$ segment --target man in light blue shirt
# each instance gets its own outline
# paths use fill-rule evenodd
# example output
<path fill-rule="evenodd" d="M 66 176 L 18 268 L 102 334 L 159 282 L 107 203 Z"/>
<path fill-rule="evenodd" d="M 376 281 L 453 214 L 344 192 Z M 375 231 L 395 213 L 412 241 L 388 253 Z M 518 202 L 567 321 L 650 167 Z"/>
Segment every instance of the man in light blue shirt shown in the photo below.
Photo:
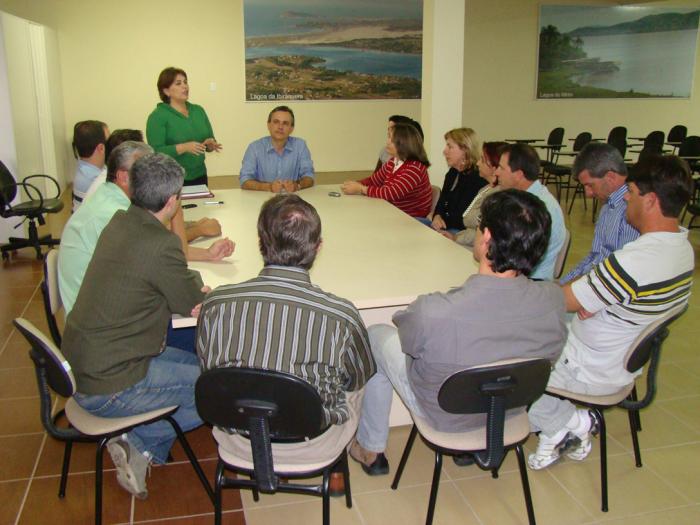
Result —
<path fill-rule="evenodd" d="M 270 135 L 257 140 L 249 145 L 244 155 L 240 175 L 240 185 L 242 189 L 265 191 L 270 191 L 276 193 L 283 191 L 292 192 L 313 186 L 314 182 L 314 169 L 309 150 L 304 140 L 290 136 L 294 128 L 295 121 L 293 112 L 288 106 L 278 106 L 271 111 L 268 117 L 267 125 Z"/>
<path fill-rule="evenodd" d="M 82 203 L 92 182 L 98 177 L 104 168 L 106 159 L 105 150 L 105 144 L 109 134 L 109 130 L 106 124 L 100 121 L 91 120 L 79 122 L 75 124 L 72 144 L 75 156 L 78 160 L 75 176 L 73 182 L 73 212 L 75 212 Z"/>
<path fill-rule="evenodd" d="M 584 188 L 587 196 L 605 202 L 597 219 L 591 250 L 585 258 L 571 271 L 560 280 L 561 284 L 565 284 L 587 274 L 612 253 L 638 237 L 639 233 L 626 219 L 627 202 L 624 197 L 628 192 L 626 183 L 627 168 L 622 157 L 616 147 L 603 143 L 591 142 L 581 151 L 575 160 L 572 171 Z"/>
<path fill-rule="evenodd" d="M 552 219 L 550 239 L 545 253 L 538 264 L 530 275 L 532 279 L 552 280 L 554 276 L 554 269 L 557 257 L 564 244 L 566 232 L 562 210 L 557 201 L 545 186 L 539 182 L 540 162 L 538 154 L 533 148 L 525 144 L 513 144 L 508 146 L 501 156 L 496 173 L 500 186 L 504 189 L 513 188 L 529 192 L 543 201 Z"/>

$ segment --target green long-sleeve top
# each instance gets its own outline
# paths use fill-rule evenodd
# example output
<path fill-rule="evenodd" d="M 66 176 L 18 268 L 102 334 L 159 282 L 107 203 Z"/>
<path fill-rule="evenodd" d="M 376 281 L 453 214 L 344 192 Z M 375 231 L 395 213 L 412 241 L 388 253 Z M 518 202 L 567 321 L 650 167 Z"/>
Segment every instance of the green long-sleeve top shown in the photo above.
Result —
<path fill-rule="evenodd" d="M 213 130 L 205 111 L 201 106 L 186 102 L 189 115 L 187 117 L 173 108 L 168 104 L 160 102 L 149 116 L 147 121 L 146 134 L 148 144 L 153 147 L 155 151 L 172 157 L 185 169 L 185 180 L 192 180 L 207 174 L 204 155 L 196 155 L 189 153 L 178 154 L 175 145 L 192 141 L 202 142 L 208 138 L 214 138 Z"/>

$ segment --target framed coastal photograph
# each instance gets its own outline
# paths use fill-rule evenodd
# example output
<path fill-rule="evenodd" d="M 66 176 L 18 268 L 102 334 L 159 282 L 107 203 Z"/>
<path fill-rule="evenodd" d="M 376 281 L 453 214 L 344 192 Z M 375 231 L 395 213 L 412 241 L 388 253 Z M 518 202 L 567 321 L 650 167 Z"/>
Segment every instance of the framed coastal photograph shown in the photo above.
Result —
<path fill-rule="evenodd" d="M 537 91 L 537 97 L 541 99 L 580 98 L 689 98 L 692 91 L 698 39 L 699 8 L 627 6 L 610 7 L 542 5 L 540 9 Z"/>
<path fill-rule="evenodd" d="M 416 99 L 421 98 L 423 0 L 384 0 L 380 2 L 363 0 L 244 0 L 246 101 L 326 100 L 335 99 Z"/>

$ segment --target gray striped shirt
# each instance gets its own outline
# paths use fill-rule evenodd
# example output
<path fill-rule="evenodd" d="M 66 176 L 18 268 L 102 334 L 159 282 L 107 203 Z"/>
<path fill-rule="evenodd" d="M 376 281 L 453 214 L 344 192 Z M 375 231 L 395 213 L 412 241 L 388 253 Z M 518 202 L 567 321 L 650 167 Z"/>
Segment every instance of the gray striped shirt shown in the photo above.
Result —
<path fill-rule="evenodd" d="M 375 371 L 375 366 L 370 350 L 366 328 L 357 310 L 351 302 L 325 292 L 311 283 L 308 272 L 299 268 L 275 266 L 266 266 L 257 277 L 243 283 L 220 286 L 210 293 L 203 302 L 197 330 L 197 350 L 203 370 L 227 366 L 241 366 L 284 371 L 303 378 L 317 389 L 322 399 L 326 423 L 343 424 L 349 417 L 344 392 L 361 389 Z"/>

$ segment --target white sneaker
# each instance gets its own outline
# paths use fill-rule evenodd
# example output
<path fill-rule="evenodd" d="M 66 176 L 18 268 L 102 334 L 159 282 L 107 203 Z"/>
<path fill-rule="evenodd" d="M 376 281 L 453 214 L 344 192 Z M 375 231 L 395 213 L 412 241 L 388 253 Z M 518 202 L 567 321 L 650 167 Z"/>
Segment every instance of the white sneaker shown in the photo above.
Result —
<path fill-rule="evenodd" d="M 146 486 L 146 475 L 150 470 L 150 460 L 144 455 L 139 452 L 128 440 L 125 434 L 119 437 L 111 439 L 107 444 L 107 448 L 116 467 L 117 475 L 117 481 L 121 487 L 136 497 L 143 500 L 147 498 L 148 492 Z"/>
<path fill-rule="evenodd" d="M 592 437 L 598 434 L 600 426 L 597 416 L 594 412 L 583 409 L 578 409 L 577 412 L 581 424 L 576 429 L 571 431 L 571 433 L 579 443 L 570 449 L 566 454 L 567 458 L 577 461 L 582 461 L 589 455 L 592 449 Z"/>
<path fill-rule="evenodd" d="M 561 453 L 569 447 L 572 436 L 566 428 L 564 428 L 551 437 L 546 436 L 540 432 L 538 446 L 536 452 L 528 457 L 528 465 L 533 470 L 540 470 L 546 468 L 560 459 Z"/>

